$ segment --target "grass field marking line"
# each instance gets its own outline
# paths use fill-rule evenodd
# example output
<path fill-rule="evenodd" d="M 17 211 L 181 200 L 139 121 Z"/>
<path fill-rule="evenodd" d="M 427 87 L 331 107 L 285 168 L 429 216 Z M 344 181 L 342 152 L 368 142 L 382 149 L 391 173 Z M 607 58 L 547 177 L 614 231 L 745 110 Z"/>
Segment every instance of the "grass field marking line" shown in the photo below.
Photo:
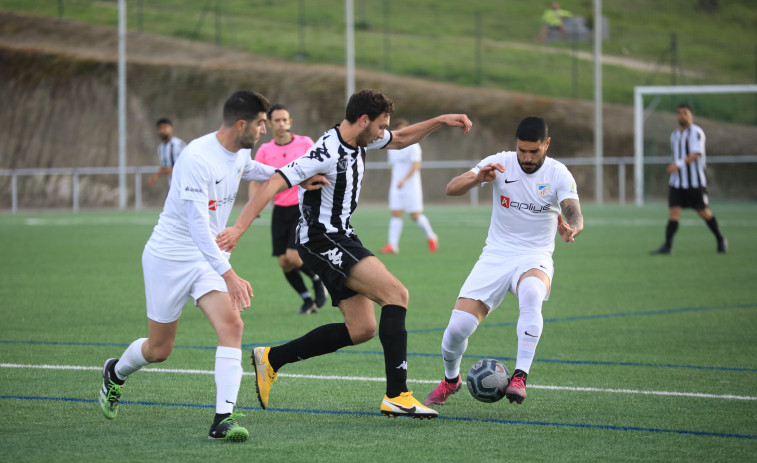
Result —
<path fill-rule="evenodd" d="M 627 389 L 617 389 L 539 385 L 533 385 L 529 384 L 529 388 L 540 389 L 579 392 L 595 392 L 629 394 L 669 396 L 715 399 L 734 400 L 744 400 L 748 401 L 757 400 L 757 397 L 749 396 L 742 396 L 727 394 L 723 395 L 666 391 L 651 391 Z M 341 381 L 385 382 L 385 378 L 377 377 L 335 376 L 279 373 L 280 378 L 309 379 Z M 0 363 L 0 368 L 23 368 L 65 370 L 101 370 L 102 367 L 96 366 L 54 365 L 40 365 Z M 140 371 L 159 373 L 188 374 L 195 374 L 212 375 L 215 371 L 209 370 L 183 369 L 145 368 Z M 420 384 L 437 384 L 439 380 L 407 379 L 408 382 Z M 253 376 L 254 372 L 243 372 L 244 376 Z"/>
<path fill-rule="evenodd" d="M 629 431 L 661 433 L 667 433 L 708 437 L 713 437 L 747 439 L 757 439 L 757 435 L 669 429 L 611 425 L 602 425 L 579 423 L 567 423 L 540 421 L 510 420 L 501 419 L 443 416 L 439 416 L 440 420 L 460 421 L 486 423 L 560 427 L 571 428 L 610 430 L 615 431 Z M 384 417 L 379 413 L 369 412 L 334 410 L 269 408 L 268 412 L 321 414 Z M 95 399 L 9 395 L 0 395 L 0 399 L 52 401 L 90 403 L 96 403 Z M 211 409 L 216 405 L 206 404 L 168 403 L 137 401 L 122 401 L 121 405 L 133 405 L 196 408 Z M 237 406 L 237 410 L 261 410 L 260 407 Z"/>

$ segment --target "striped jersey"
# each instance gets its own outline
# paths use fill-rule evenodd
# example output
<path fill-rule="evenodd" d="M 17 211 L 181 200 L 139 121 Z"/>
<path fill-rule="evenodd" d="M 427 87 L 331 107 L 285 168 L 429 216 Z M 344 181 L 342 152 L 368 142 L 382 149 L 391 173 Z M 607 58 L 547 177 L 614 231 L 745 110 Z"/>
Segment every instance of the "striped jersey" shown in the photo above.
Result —
<path fill-rule="evenodd" d="M 684 130 L 674 130 L 671 135 L 671 149 L 673 156 L 673 161 L 678 165 L 679 170 L 670 175 L 669 185 L 676 188 L 684 189 L 706 187 L 705 166 L 706 168 L 705 147 L 705 135 L 703 130 L 697 124 L 693 124 Z M 699 153 L 700 157 L 692 161 L 688 164 L 684 164 L 684 160 L 690 153 Z"/>
<path fill-rule="evenodd" d="M 316 174 L 324 174 L 331 184 L 316 190 L 308 191 L 299 186 L 299 204 L 301 217 L 298 228 L 298 241 L 306 244 L 311 236 L 324 233 L 336 233 L 350 235 L 354 233 L 350 219 L 358 203 L 364 170 L 364 158 L 366 150 L 383 148 L 391 142 L 393 136 L 389 130 L 385 130 L 383 138 L 379 138 L 366 147 L 354 147 L 343 141 L 337 125 L 321 136 L 305 155 L 278 170 L 290 186 L 297 185 L 306 179 Z"/>
<path fill-rule="evenodd" d="M 256 153 L 255 160 L 264 164 L 277 168 L 282 167 L 305 154 L 309 148 L 313 146 L 314 142 L 310 137 L 292 134 L 293 138 L 290 142 L 284 145 L 277 145 L 274 139 L 261 145 Z M 274 197 L 273 201 L 274 205 L 283 206 L 293 206 L 298 204 L 298 190 L 296 186 L 278 193 Z"/>
<path fill-rule="evenodd" d="M 157 150 L 161 167 L 173 167 L 175 164 L 181 152 L 186 147 L 186 143 L 177 137 L 173 137 L 166 142 L 163 142 L 158 145 Z"/>

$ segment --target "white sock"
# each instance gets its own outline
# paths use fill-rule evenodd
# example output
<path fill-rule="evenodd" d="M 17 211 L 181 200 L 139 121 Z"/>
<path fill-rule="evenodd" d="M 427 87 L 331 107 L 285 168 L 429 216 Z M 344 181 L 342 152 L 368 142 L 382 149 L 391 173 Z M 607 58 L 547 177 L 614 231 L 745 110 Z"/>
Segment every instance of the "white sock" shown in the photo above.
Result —
<path fill-rule="evenodd" d="M 547 289 L 544 283 L 538 277 L 527 277 L 520 282 L 518 293 L 520 312 L 517 325 L 518 348 L 515 368 L 528 373 L 534 358 L 535 350 L 541 335 L 543 326 L 542 304 L 547 293 Z"/>
<path fill-rule="evenodd" d="M 396 249 L 398 249 L 398 245 L 403 226 L 403 219 L 400 217 L 392 217 L 390 220 L 388 236 L 388 243 L 392 245 Z"/>
<path fill-rule="evenodd" d="M 124 380 L 131 374 L 139 370 L 143 367 L 149 364 L 145 359 L 142 353 L 142 346 L 147 339 L 148 338 L 141 338 L 132 342 L 127 348 L 118 361 L 115 366 L 115 373 L 119 380 Z"/>
<path fill-rule="evenodd" d="M 478 325 L 478 321 L 477 317 L 469 313 L 458 310 L 453 310 L 447 327 L 444 333 L 442 343 L 442 352 L 446 378 L 457 378 L 460 373 L 460 367 L 462 356 L 466 349 L 468 344 L 468 338 L 476 329 Z"/>
<path fill-rule="evenodd" d="M 436 236 L 430 224 L 430 223 L 425 215 L 421 214 L 415 222 L 418 226 L 425 234 L 427 239 L 435 238 Z"/>
<path fill-rule="evenodd" d="M 241 364 L 242 353 L 241 349 L 222 346 L 217 347 L 215 366 L 215 379 L 217 390 L 216 413 L 221 414 L 232 413 L 237 399 L 240 387 L 243 370 Z"/>

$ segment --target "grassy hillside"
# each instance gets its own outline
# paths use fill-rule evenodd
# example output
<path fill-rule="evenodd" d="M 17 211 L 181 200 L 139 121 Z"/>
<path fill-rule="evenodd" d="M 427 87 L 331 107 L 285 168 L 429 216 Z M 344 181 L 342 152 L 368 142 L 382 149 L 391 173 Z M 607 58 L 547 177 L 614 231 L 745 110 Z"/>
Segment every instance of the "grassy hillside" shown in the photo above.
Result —
<path fill-rule="evenodd" d="M 542 12 L 551 2 L 484 0 L 465 2 L 418 0 L 355 1 L 356 39 L 356 59 L 358 67 L 460 84 L 499 88 L 555 97 L 593 98 L 593 63 L 578 52 L 591 53 L 591 44 L 551 42 L 543 46 L 536 41 Z M 757 64 L 757 11 L 749 0 L 721 2 L 719 12 L 702 12 L 699 0 L 639 0 L 631 2 L 604 2 L 603 13 L 609 20 L 611 38 L 602 45 L 605 55 L 626 60 L 604 66 L 604 96 L 606 102 L 631 104 L 634 85 L 754 83 Z M 340 65 L 344 63 L 344 1 L 262 0 L 238 1 L 179 0 L 128 2 L 128 29 L 188 38 L 287 60 Z M 36 0 L 0 0 L 0 8 L 30 13 L 71 18 L 101 25 L 117 26 L 117 1 L 63 0 L 56 2 Z M 592 0 L 563 0 L 562 7 L 591 20 Z M 670 48 L 674 33 L 676 48 Z M 669 72 L 671 63 L 675 64 L 674 73 Z"/>

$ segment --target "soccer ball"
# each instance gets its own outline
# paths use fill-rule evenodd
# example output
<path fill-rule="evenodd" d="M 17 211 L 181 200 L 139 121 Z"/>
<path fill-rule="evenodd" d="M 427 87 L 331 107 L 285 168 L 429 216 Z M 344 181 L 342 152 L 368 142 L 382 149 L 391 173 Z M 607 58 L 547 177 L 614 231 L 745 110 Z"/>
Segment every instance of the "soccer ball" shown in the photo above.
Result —
<path fill-rule="evenodd" d="M 506 389 L 509 383 L 509 372 L 503 363 L 495 359 L 487 358 L 478 361 L 470 368 L 466 380 L 469 391 L 474 398 L 480 401 L 489 403 L 498 401 L 504 397 Z"/>

